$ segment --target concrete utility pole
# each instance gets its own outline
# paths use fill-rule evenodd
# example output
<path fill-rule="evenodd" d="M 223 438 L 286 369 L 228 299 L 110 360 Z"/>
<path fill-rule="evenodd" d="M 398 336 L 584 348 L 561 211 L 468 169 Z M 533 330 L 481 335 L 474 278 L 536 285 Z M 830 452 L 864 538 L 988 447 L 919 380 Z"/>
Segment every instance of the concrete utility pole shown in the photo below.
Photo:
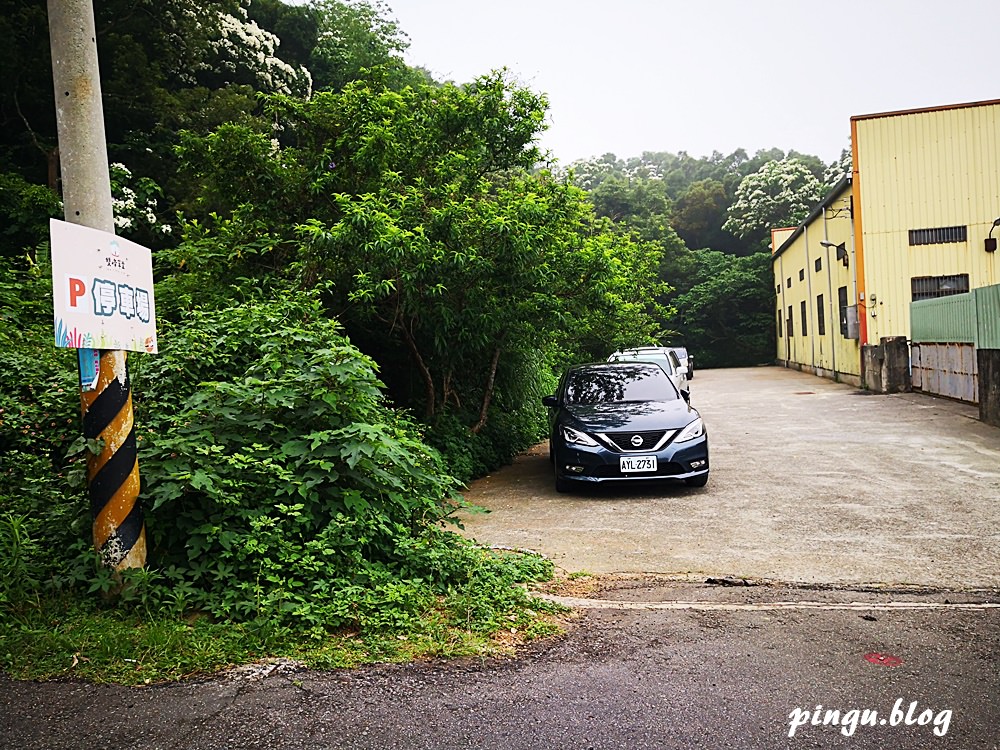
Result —
<path fill-rule="evenodd" d="M 65 221 L 113 233 L 114 223 L 92 0 L 47 0 L 65 217 Z M 84 436 L 103 442 L 101 453 L 88 456 L 88 480 L 93 520 L 93 542 L 104 564 L 118 570 L 146 565 L 146 543 L 144 519 L 138 499 L 139 479 L 131 391 L 124 351 L 102 349 L 96 390 L 81 389 Z"/>

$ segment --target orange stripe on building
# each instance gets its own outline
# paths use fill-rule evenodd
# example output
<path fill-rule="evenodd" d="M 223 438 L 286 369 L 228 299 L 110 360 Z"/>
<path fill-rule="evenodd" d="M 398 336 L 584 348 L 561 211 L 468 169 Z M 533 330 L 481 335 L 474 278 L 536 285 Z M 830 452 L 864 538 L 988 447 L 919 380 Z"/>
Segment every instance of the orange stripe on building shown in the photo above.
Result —
<path fill-rule="evenodd" d="M 856 120 L 852 117 L 851 124 L 852 166 L 852 206 L 854 229 L 855 266 L 856 282 L 856 297 L 854 301 L 858 310 L 859 334 L 859 346 L 863 346 L 868 340 L 867 327 L 867 312 L 865 279 L 864 248 L 862 225 L 861 192 L 861 181 L 860 177 L 857 126 Z"/>

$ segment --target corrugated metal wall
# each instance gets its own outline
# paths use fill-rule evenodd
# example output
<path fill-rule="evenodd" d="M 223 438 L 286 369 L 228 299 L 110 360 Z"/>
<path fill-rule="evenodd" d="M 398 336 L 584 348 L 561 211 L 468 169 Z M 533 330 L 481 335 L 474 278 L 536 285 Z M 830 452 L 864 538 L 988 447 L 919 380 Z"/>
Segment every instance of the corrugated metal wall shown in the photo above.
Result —
<path fill-rule="evenodd" d="M 911 347 L 911 375 L 913 388 L 924 392 L 956 399 L 972 403 L 978 403 L 979 388 L 976 349 L 971 343 L 913 343 Z"/>
<path fill-rule="evenodd" d="M 969 293 L 911 303 L 910 308 L 912 337 L 911 356 L 912 385 L 917 390 L 976 403 L 980 399 L 978 350 L 1000 350 L 1000 284 L 973 290 Z"/>
<path fill-rule="evenodd" d="M 979 349 L 1000 349 L 1000 285 L 995 285 L 978 289 L 974 291 L 976 301 L 978 318 L 978 334 L 976 344 Z"/>
<path fill-rule="evenodd" d="M 976 298 L 973 293 L 969 293 L 913 302 L 910 306 L 911 328 L 911 338 L 913 342 L 966 343 L 975 343 L 977 328 L 977 309 Z"/>
<path fill-rule="evenodd" d="M 858 161 L 865 270 L 864 288 L 869 297 L 867 310 L 868 342 L 877 342 L 881 337 L 902 335 L 910 337 L 911 278 L 969 274 L 970 289 L 1000 283 L 1000 252 L 986 253 L 983 243 L 1000 211 L 1000 104 L 975 106 L 857 118 Z M 967 226 L 966 241 L 910 246 L 908 233 L 913 230 Z"/>
<path fill-rule="evenodd" d="M 912 334 L 910 339 L 915 343 L 971 343 L 981 349 L 1000 349 L 1000 284 L 973 290 L 969 293 L 910 303 L 910 309 Z"/>
<path fill-rule="evenodd" d="M 841 377 L 849 381 L 860 377 L 860 356 L 858 342 L 843 335 L 840 324 L 839 290 L 845 287 L 848 303 L 853 302 L 855 293 L 851 263 L 852 246 L 849 191 L 846 187 L 840 194 L 830 197 L 831 204 L 810 223 L 802 228 L 802 232 L 789 244 L 790 236 L 781 247 L 783 252 L 773 260 L 773 279 L 775 295 L 775 326 L 780 317 L 781 334 L 777 340 L 777 359 L 823 375 Z M 843 244 L 849 254 L 848 267 L 836 259 L 836 247 L 823 246 L 823 242 L 834 245 Z M 787 322 L 790 307 L 793 323 L 793 335 L 789 337 Z M 819 332 L 820 305 L 823 312 L 824 333 Z M 804 302 L 806 317 L 802 316 Z"/>

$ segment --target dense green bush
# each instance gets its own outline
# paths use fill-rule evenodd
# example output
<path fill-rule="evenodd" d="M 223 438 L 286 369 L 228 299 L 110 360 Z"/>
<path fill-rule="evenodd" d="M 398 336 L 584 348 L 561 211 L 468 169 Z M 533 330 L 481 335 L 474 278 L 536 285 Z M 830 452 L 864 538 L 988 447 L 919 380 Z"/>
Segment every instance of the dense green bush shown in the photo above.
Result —
<path fill-rule="evenodd" d="M 34 252 L 35 245 L 48 234 L 49 217 L 61 216 L 61 206 L 58 196 L 51 190 L 44 186 L 30 183 L 18 174 L 10 173 L 0 173 L 0 241 L 0 257 L 10 257 Z"/>
<path fill-rule="evenodd" d="M 442 565 L 440 559 L 467 554 L 463 540 L 438 528 L 459 505 L 457 481 L 445 471 L 441 456 L 425 444 L 415 423 L 386 405 L 373 362 L 350 345 L 313 299 L 302 297 L 191 314 L 184 322 L 164 327 L 162 355 L 144 359 L 135 369 L 136 405 L 142 430 L 144 496 L 150 505 L 148 519 L 155 564 L 192 606 L 237 620 L 261 617 L 323 626 L 364 623 L 374 617 L 383 628 L 430 605 L 430 598 L 468 580 L 468 566 Z"/>
<path fill-rule="evenodd" d="M 80 434 L 80 408 L 74 351 L 53 347 L 51 296 L 51 282 L 48 274 L 37 266 L 0 267 L 0 574 L 0 601 L 8 591 L 25 593 L 31 584 L 67 575 L 66 562 L 79 552 L 88 527 L 83 471 L 74 459 L 82 445 Z"/>
<path fill-rule="evenodd" d="M 263 300 L 209 312 L 193 310 L 181 322 L 160 324 L 161 354 L 130 356 L 140 453 L 140 471 L 150 546 L 149 570 L 127 576 L 126 603 L 140 601 L 147 610 L 180 614 L 196 610 L 228 621 L 257 621 L 318 632 L 345 626 L 377 631 L 410 627 L 441 607 L 447 619 L 464 600 L 501 613 L 525 597 L 522 590 L 507 591 L 513 582 L 546 570 L 541 561 L 512 563 L 474 546 L 444 527 L 461 502 L 458 483 L 409 417 L 386 404 L 373 362 L 349 344 L 313 297 L 300 296 L 280 301 Z M 4 271 L 0 283 L 0 366 L 4 370 L 0 407 L 0 607 L 21 608 L 53 588 L 94 592 L 116 585 L 109 573 L 95 572 L 86 499 L 73 352 L 52 347 L 48 277 L 37 268 L 27 272 Z"/>

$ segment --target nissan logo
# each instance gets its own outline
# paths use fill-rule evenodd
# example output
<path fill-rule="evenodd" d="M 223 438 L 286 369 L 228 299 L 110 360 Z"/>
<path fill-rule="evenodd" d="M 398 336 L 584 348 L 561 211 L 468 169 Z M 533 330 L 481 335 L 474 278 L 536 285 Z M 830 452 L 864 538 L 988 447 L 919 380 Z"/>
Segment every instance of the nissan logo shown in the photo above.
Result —
<path fill-rule="evenodd" d="M 633 435 L 630 440 L 631 444 L 635 447 L 640 447 L 644 443 L 642 436 L 638 435 Z"/>

